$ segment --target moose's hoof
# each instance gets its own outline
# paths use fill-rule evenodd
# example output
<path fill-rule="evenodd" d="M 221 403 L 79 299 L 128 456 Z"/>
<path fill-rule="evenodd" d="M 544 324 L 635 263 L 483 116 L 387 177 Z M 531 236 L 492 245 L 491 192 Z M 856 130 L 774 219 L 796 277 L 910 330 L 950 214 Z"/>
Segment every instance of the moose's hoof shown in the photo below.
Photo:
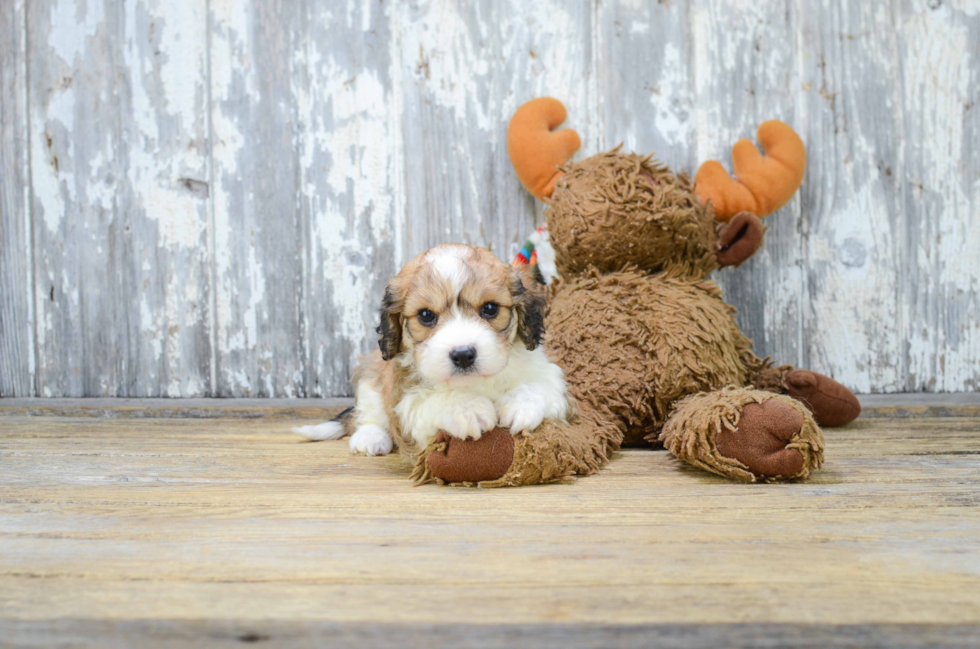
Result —
<path fill-rule="evenodd" d="M 771 398 L 762 403 L 748 403 L 742 410 L 737 429 L 724 429 L 716 435 L 715 444 L 720 455 L 740 461 L 751 473 L 760 478 L 792 477 L 802 474 L 805 460 L 803 454 L 797 448 L 787 448 L 794 436 L 801 432 L 804 417 L 791 405 Z"/>
<path fill-rule="evenodd" d="M 505 475 L 513 462 L 515 443 L 509 429 L 498 427 L 485 433 L 477 440 L 463 440 L 451 437 L 447 433 L 440 431 L 435 438 L 436 442 L 445 443 L 445 450 L 433 450 L 426 459 L 429 470 L 433 476 L 449 483 L 476 482 L 495 480 Z"/>
<path fill-rule="evenodd" d="M 788 395 L 800 401 L 813 413 L 814 420 L 821 426 L 833 427 L 846 425 L 858 417 L 861 411 L 861 406 L 855 395 L 847 388 L 831 378 L 812 371 L 799 369 L 788 372 L 785 378 Z"/>

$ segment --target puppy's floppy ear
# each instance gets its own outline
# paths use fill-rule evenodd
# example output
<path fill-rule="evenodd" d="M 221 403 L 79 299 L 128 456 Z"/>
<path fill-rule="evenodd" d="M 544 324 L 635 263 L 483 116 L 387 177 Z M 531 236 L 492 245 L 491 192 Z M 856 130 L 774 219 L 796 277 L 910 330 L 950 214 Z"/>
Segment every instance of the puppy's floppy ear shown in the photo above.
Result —
<path fill-rule="evenodd" d="M 398 296 L 398 291 L 391 282 L 386 288 L 380 311 L 380 323 L 376 331 L 379 335 L 379 344 L 383 360 L 388 361 L 401 352 L 402 334 L 401 312 L 402 308 L 401 301 Z"/>
<path fill-rule="evenodd" d="M 528 350 L 533 350 L 541 344 L 544 336 L 544 318 L 547 305 L 543 286 L 533 280 L 528 272 L 515 269 L 514 276 L 514 283 L 512 291 L 514 296 L 514 305 L 517 315 L 517 328 L 518 334 Z"/>

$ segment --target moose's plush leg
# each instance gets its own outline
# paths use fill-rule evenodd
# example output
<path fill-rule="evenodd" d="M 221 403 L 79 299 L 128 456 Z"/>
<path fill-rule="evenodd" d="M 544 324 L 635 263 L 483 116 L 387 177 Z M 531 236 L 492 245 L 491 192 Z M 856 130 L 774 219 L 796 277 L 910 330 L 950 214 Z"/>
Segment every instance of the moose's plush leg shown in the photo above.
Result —
<path fill-rule="evenodd" d="M 416 457 L 413 478 L 418 485 L 434 481 L 444 484 L 457 484 L 486 487 L 520 486 L 560 481 L 577 475 L 584 476 L 597 472 L 608 459 L 611 452 L 619 448 L 623 433 L 615 426 L 602 421 L 587 408 L 566 422 L 547 420 L 532 432 L 512 436 L 508 430 L 499 428 L 484 434 L 479 440 L 461 440 L 441 434 Z"/>
<path fill-rule="evenodd" d="M 677 403 L 659 436 L 665 447 L 680 459 L 705 470 L 736 480 L 749 482 L 805 479 L 823 463 L 823 438 L 820 429 L 807 409 L 795 399 L 763 390 L 729 387 L 720 390 L 692 395 Z"/>
<path fill-rule="evenodd" d="M 795 369 L 790 365 L 774 366 L 769 358 L 760 359 L 751 351 L 751 341 L 745 339 L 740 352 L 740 358 L 747 370 L 746 384 L 762 390 L 788 395 L 802 402 L 811 412 L 815 421 L 821 426 L 830 427 L 843 426 L 857 418 L 861 411 L 860 403 L 854 394 L 847 388 L 831 378 L 809 370 Z"/>
<path fill-rule="evenodd" d="M 860 403 L 854 394 L 847 388 L 831 378 L 809 370 L 797 369 L 788 372 L 784 378 L 786 394 L 802 402 L 813 414 L 814 419 L 819 425 L 829 427 L 843 426 L 857 418 L 861 411 Z"/>
<path fill-rule="evenodd" d="M 761 359 L 754 354 L 751 341 L 743 336 L 739 353 L 740 359 L 746 369 L 746 379 L 744 385 L 748 385 L 757 389 L 782 394 L 786 392 L 784 379 L 786 374 L 793 369 L 793 365 L 774 365 L 770 358 Z"/>

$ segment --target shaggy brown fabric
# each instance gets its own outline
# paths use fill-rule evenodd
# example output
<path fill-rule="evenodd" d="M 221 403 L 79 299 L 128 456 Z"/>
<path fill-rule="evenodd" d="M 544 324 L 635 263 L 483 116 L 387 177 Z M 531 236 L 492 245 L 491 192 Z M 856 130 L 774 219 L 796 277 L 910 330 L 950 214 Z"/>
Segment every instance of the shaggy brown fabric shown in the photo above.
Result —
<path fill-rule="evenodd" d="M 612 272 L 631 264 L 644 271 L 662 270 L 704 279 L 716 266 L 714 224 L 709 212 L 695 197 L 687 176 L 673 174 L 668 167 L 652 162 L 649 157 L 620 153 L 618 148 L 564 167 L 565 175 L 558 180 L 547 215 L 551 242 L 554 246 L 559 273 L 565 277 L 584 272 L 591 267 L 603 272 Z"/>
<path fill-rule="evenodd" d="M 793 366 L 787 364 L 774 366 L 770 358 L 761 359 L 756 356 L 752 350 L 752 341 L 743 336 L 743 340 L 747 345 L 740 348 L 740 358 L 747 371 L 746 385 L 758 389 L 781 394 L 786 394 L 785 375 L 793 370 Z"/>
<path fill-rule="evenodd" d="M 603 421 L 586 404 L 566 422 L 546 421 L 532 433 L 525 432 L 513 437 L 513 460 L 506 472 L 495 479 L 485 479 L 479 468 L 477 442 L 451 439 L 447 441 L 434 441 L 417 457 L 412 477 L 416 484 L 431 482 L 490 488 L 540 484 L 565 480 L 577 475 L 583 476 L 595 473 L 607 462 L 611 453 L 619 447 L 622 436 L 617 428 Z M 446 452 L 450 454 L 456 453 L 456 467 L 468 466 L 473 468 L 472 473 L 457 472 L 452 474 L 444 473 L 433 465 L 433 455 Z"/>
<path fill-rule="evenodd" d="M 733 385 L 746 385 L 749 374 L 742 357 L 752 358 L 759 369 L 766 364 L 751 355 L 751 341 L 743 337 L 734 319 L 734 309 L 721 300 L 720 290 L 714 282 L 659 274 L 649 275 L 632 268 L 602 275 L 594 269 L 574 279 L 561 283 L 553 296 L 545 322 L 546 344 L 554 360 L 562 366 L 572 395 L 621 428 L 625 436 L 624 445 L 639 445 L 646 436 L 658 433 L 674 402 L 692 393 Z"/>
<path fill-rule="evenodd" d="M 455 482 L 477 482 L 501 478 L 512 465 L 515 443 L 509 429 L 497 427 L 475 440 L 458 440 L 441 431 L 435 437 L 432 451 L 428 454 L 426 463 L 432 476 L 448 483 Z"/>
<path fill-rule="evenodd" d="M 818 373 L 807 370 L 794 370 L 787 373 L 784 380 L 787 394 L 801 401 L 813 414 L 815 421 L 823 426 L 833 427 L 846 425 L 858 417 L 861 411 L 860 402 L 851 391 L 833 379 Z"/>
<path fill-rule="evenodd" d="M 414 481 L 501 487 L 553 482 L 596 472 L 618 446 L 663 442 L 678 458 L 709 471 L 741 481 L 804 479 L 822 463 L 822 435 L 809 411 L 785 392 L 805 387 L 807 399 L 835 394 L 787 380 L 793 369 L 756 356 L 734 320 L 735 310 L 723 301 L 720 289 L 706 277 L 720 265 L 739 265 L 761 245 L 765 229 L 752 214 L 739 215 L 725 226 L 716 225 L 712 210 L 698 202 L 688 178 L 642 156 L 620 153 L 619 148 L 561 168 L 546 214 L 560 277 L 553 285 L 545 319 L 545 341 L 550 356 L 563 367 L 570 392 L 580 409 L 568 423 L 546 422 L 535 431 L 509 438 L 513 447 L 497 448 L 500 429 L 487 434 L 479 443 L 439 437 L 422 450 L 401 441 L 400 448 L 414 460 Z M 555 178 L 548 159 L 518 173 L 543 193 L 528 169 L 540 173 L 546 191 Z M 535 124 L 536 137 L 552 137 L 555 120 Z M 508 451 L 513 457 L 505 470 Z"/>
<path fill-rule="evenodd" d="M 727 387 L 717 391 L 694 394 L 677 403 L 660 436 L 660 440 L 676 457 L 697 467 L 732 479 L 748 482 L 805 479 L 823 463 L 823 436 L 811 415 L 797 400 L 786 396 L 747 388 Z M 786 436 L 787 421 L 786 408 L 794 409 L 801 419 L 797 431 L 789 437 L 784 449 L 798 452 L 802 458 L 799 470 L 789 475 L 768 475 L 753 472 L 748 465 L 734 457 L 729 457 L 718 448 L 717 439 L 724 431 L 738 431 L 749 404 L 764 404 L 771 400 L 779 400 L 781 407 L 751 414 L 748 428 L 754 429 L 764 439 L 753 443 L 756 455 L 764 455 L 773 436 Z M 751 430 L 743 430 L 741 436 L 746 439 L 731 440 L 748 446 Z M 792 454 L 775 457 L 777 465 L 780 459 L 792 458 Z"/>

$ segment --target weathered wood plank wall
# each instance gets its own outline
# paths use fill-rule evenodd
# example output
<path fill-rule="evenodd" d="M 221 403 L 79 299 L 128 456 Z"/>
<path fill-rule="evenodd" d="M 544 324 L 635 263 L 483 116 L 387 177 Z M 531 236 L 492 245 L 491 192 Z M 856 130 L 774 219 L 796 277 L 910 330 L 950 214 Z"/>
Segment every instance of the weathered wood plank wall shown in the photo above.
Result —
<path fill-rule="evenodd" d="M 5 0 L 0 18 L 0 396 L 325 396 L 349 394 L 347 380 L 357 355 L 372 347 L 375 309 L 387 277 L 413 254 L 450 239 L 489 246 L 509 258 L 543 212 L 513 178 L 504 144 L 506 121 L 523 100 L 546 94 L 562 98 L 584 143 L 581 157 L 622 142 L 685 170 L 726 151 L 770 116 L 792 122 L 810 147 L 809 169 L 800 195 L 772 218 L 765 250 L 743 268 L 718 274 L 745 330 L 764 354 L 829 373 L 859 391 L 972 391 L 980 375 L 980 0 L 793 0 L 630 2 L 485 0 L 477 3 L 429 2 L 234 0 Z"/>
<path fill-rule="evenodd" d="M 31 395 L 34 389 L 33 303 L 32 252 L 29 215 L 28 147 L 25 0 L 0 5 L 0 394 Z"/>

